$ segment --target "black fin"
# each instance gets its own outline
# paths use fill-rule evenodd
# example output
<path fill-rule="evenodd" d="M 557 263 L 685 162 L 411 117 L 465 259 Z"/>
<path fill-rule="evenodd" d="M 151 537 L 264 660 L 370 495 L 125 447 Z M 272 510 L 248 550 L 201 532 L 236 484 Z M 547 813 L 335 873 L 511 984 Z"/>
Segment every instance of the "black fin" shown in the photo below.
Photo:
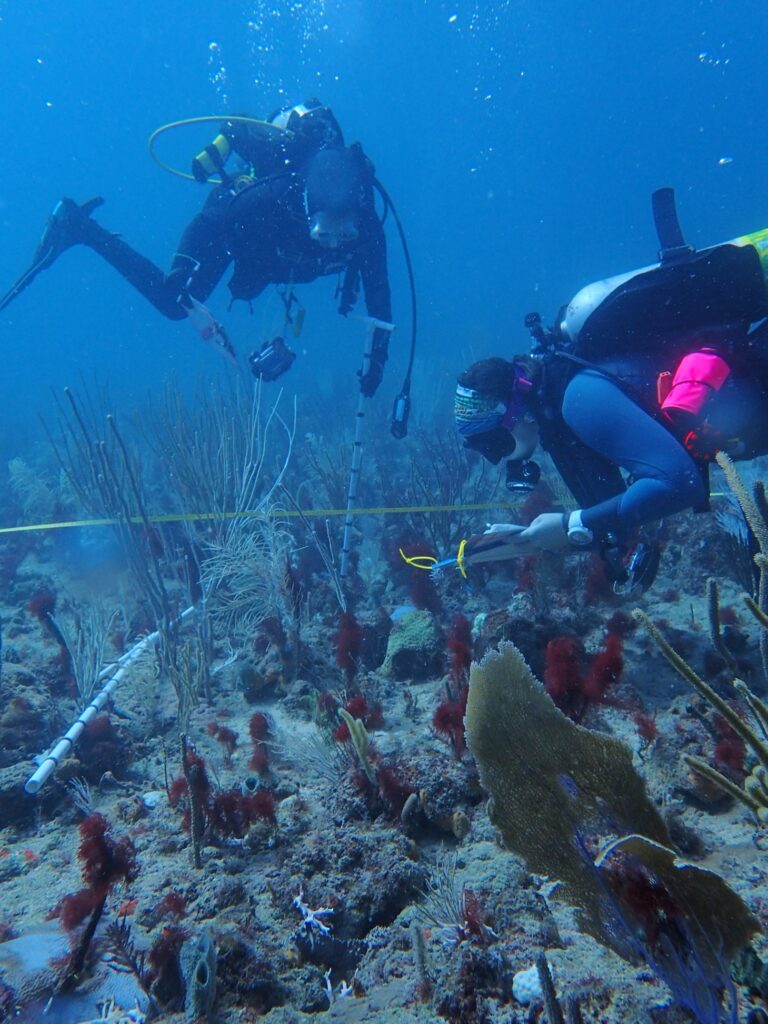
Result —
<path fill-rule="evenodd" d="M 35 278 L 39 273 L 52 265 L 61 253 L 80 240 L 75 236 L 77 224 L 90 217 L 93 212 L 105 202 L 101 196 L 96 196 L 79 205 L 68 199 L 60 200 L 49 217 L 46 226 L 36 249 L 32 265 L 22 274 L 0 300 L 0 312 L 6 308 Z"/>

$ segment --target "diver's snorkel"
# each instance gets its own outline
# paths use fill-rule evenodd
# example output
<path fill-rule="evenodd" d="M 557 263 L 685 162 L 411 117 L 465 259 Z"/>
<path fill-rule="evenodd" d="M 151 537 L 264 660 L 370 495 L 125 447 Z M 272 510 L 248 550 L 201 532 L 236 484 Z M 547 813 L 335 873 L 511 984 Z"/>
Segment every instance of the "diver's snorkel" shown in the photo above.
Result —
<path fill-rule="evenodd" d="M 219 175 L 221 183 L 229 185 L 231 178 L 225 170 L 225 164 L 232 151 L 231 143 L 225 135 L 220 133 L 215 139 L 195 156 L 192 162 L 192 173 L 196 181 L 202 184 L 208 184 L 215 174 Z"/>

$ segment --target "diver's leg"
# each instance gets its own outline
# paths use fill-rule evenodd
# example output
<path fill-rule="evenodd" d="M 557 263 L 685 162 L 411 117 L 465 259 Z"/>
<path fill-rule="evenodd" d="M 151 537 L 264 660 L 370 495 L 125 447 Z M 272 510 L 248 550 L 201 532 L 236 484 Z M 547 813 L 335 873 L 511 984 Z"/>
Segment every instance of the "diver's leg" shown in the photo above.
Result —
<path fill-rule="evenodd" d="M 71 245 L 83 244 L 95 251 L 141 294 L 163 315 L 171 319 L 180 320 L 187 316 L 184 299 L 187 292 L 202 302 L 206 299 L 221 277 L 232 257 L 226 238 L 223 204 L 209 206 L 194 218 L 184 233 L 170 271 L 167 275 L 156 265 L 133 248 L 119 236 L 105 229 L 90 217 L 93 208 L 88 203 L 80 207 L 70 199 L 63 199 L 56 208 L 49 225 L 56 225 L 56 243 L 50 262 Z"/>
<path fill-rule="evenodd" d="M 221 279 L 233 256 L 232 246 L 229 240 L 227 209 L 222 202 L 213 203 L 209 202 L 201 212 L 194 217 L 182 234 L 172 265 L 170 274 L 186 275 L 186 289 L 197 301 L 204 302 Z"/>
<path fill-rule="evenodd" d="M 82 241 L 112 266 L 163 315 L 171 319 L 182 320 L 187 314 L 181 301 L 183 291 L 192 268 L 177 267 L 167 275 L 157 266 L 126 243 L 123 239 L 91 221 Z"/>
<path fill-rule="evenodd" d="M 562 410 L 565 421 L 586 445 L 632 474 L 633 481 L 624 493 L 583 511 L 583 523 L 599 535 L 613 531 L 624 538 L 643 522 L 661 518 L 688 508 L 697 508 L 706 500 L 707 492 L 699 467 L 674 436 L 626 395 L 615 383 L 595 372 L 581 371 L 569 384 L 565 393 Z"/>

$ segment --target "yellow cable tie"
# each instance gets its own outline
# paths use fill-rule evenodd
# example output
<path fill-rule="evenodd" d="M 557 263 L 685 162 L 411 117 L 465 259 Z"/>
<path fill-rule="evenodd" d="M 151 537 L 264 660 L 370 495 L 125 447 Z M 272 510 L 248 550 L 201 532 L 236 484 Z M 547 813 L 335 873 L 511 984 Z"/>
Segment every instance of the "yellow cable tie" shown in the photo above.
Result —
<path fill-rule="evenodd" d="M 438 560 L 436 557 L 427 555 L 407 556 L 402 548 L 398 548 L 399 552 L 404 561 L 410 566 L 420 569 L 430 571 Z"/>
<path fill-rule="evenodd" d="M 467 578 L 467 573 L 464 564 L 465 550 L 467 543 L 467 539 L 465 538 L 460 542 L 457 554 L 457 566 L 462 576 L 466 580 Z"/>

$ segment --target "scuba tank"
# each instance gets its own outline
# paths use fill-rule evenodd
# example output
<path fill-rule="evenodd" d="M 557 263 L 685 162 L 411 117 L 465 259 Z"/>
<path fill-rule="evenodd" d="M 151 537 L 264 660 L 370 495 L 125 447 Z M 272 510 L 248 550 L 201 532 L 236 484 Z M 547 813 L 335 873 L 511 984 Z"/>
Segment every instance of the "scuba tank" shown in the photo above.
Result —
<path fill-rule="evenodd" d="M 211 143 L 202 150 L 193 158 L 191 167 L 193 178 L 202 184 L 206 184 L 214 174 L 219 174 L 224 181 L 225 177 L 224 165 L 233 150 L 228 137 L 224 134 L 218 134 Z"/>
<path fill-rule="evenodd" d="M 644 407 L 644 393 L 633 389 L 620 370 L 610 370 L 611 362 L 624 357 L 650 357 L 640 364 L 656 376 L 656 404 L 647 408 L 680 440 L 695 459 L 705 465 L 718 450 L 743 451 L 753 433 L 751 416 L 738 415 L 739 402 L 734 400 L 748 384 L 754 390 L 753 367 L 759 344 L 749 327 L 768 317 L 768 229 L 762 229 L 698 251 L 685 244 L 676 215 L 671 188 L 654 193 L 654 213 L 661 246 L 658 263 L 593 283 L 580 290 L 559 315 L 559 329 L 545 332 L 538 317 L 529 317 L 534 354 L 556 353 L 582 366 L 596 368 L 625 389 Z"/>
<path fill-rule="evenodd" d="M 748 325 L 768 316 L 768 228 L 698 251 L 682 244 L 665 247 L 662 229 L 657 221 L 662 247 L 656 264 L 594 282 L 581 289 L 565 308 L 559 327 L 564 344 L 583 359 L 594 359 L 623 352 L 663 349 L 672 337 L 704 328 L 726 325 Z M 678 234 L 674 241 L 682 243 L 682 235 Z"/>

